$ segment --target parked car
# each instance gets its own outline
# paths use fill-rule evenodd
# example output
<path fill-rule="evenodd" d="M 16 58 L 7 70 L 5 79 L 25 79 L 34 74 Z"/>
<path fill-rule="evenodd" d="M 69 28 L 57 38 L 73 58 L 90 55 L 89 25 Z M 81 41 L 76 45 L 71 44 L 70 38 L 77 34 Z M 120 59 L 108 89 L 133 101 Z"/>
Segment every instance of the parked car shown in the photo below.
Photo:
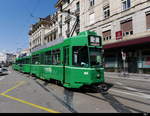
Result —
<path fill-rule="evenodd" d="M 8 72 L 7 68 L 5 67 L 0 66 L 0 74 L 7 74 Z"/>
<path fill-rule="evenodd" d="M 2 66 L 0 66 L 0 75 L 2 72 Z"/>

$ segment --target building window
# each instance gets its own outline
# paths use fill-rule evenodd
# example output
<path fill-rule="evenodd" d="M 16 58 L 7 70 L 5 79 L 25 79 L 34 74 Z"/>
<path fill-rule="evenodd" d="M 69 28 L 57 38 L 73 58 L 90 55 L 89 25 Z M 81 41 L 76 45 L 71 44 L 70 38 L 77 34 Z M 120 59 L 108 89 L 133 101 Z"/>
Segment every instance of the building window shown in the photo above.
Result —
<path fill-rule="evenodd" d="M 132 19 L 131 19 L 129 20 L 128 20 L 121 22 L 121 28 L 123 35 L 124 36 L 133 35 L 133 28 Z"/>
<path fill-rule="evenodd" d="M 70 14 L 70 9 L 68 9 L 68 14 Z"/>
<path fill-rule="evenodd" d="M 104 31 L 103 34 L 103 39 L 104 41 L 109 40 L 111 40 L 111 30 L 106 30 L 108 31 Z"/>
<path fill-rule="evenodd" d="M 67 0 L 68 5 L 70 2 L 70 0 Z"/>
<path fill-rule="evenodd" d="M 109 17 L 110 15 L 110 8 L 108 4 L 107 6 L 106 6 L 103 8 L 104 16 L 105 19 Z"/>
<path fill-rule="evenodd" d="M 131 0 L 122 0 L 122 5 L 123 11 L 126 10 L 131 7 Z"/>
<path fill-rule="evenodd" d="M 146 14 L 146 21 L 147 29 L 150 29 L 150 13 L 148 14 Z"/>
<path fill-rule="evenodd" d="M 95 0 L 89 0 L 90 4 L 90 7 L 93 7 L 95 4 Z"/>
<path fill-rule="evenodd" d="M 76 10 L 79 11 L 80 11 L 80 2 L 77 2 L 76 5 Z"/>
<path fill-rule="evenodd" d="M 95 14 L 93 13 L 91 14 L 90 15 L 90 25 L 94 23 L 95 21 Z"/>

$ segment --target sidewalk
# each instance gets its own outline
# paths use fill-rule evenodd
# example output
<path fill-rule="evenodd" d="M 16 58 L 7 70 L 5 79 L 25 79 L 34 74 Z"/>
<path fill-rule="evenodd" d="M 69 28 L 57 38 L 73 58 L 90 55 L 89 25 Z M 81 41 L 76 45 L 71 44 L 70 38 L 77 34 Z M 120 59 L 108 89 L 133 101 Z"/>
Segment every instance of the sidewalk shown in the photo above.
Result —
<path fill-rule="evenodd" d="M 142 74 L 132 73 L 126 74 L 124 77 L 123 73 L 109 72 L 105 72 L 105 77 L 108 78 L 113 78 L 126 79 L 131 80 L 144 81 L 150 81 L 150 74 Z"/>

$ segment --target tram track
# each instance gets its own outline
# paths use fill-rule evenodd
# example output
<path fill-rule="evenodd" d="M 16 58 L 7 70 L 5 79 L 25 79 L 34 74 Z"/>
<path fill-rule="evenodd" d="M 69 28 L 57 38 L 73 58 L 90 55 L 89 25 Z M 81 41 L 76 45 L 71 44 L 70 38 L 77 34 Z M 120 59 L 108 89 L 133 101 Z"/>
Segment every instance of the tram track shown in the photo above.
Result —
<path fill-rule="evenodd" d="M 72 113 L 78 113 L 71 105 L 69 101 L 67 104 L 67 102 L 59 97 L 53 92 L 51 91 L 55 91 L 51 88 L 48 88 L 46 87 L 49 83 L 44 80 L 41 80 L 45 83 L 43 84 L 38 81 L 42 79 L 35 77 L 34 77 L 30 75 L 21 73 L 17 73 L 29 78 L 35 82 L 37 83 L 35 84 L 37 84 L 43 89 L 51 95 L 59 102 Z"/>
<path fill-rule="evenodd" d="M 133 108 L 130 106 L 125 105 L 120 102 L 114 97 L 117 97 L 107 92 L 104 93 L 100 93 L 105 99 L 97 97 L 97 100 L 98 99 L 108 102 L 117 112 L 122 113 L 133 113 L 129 110 L 132 110 L 139 113 L 143 113 L 145 111 L 138 110 L 140 109 Z M 93 98 L 96 98 L 96 96 L 93 95 L 93 96 L 89 94 L 85 94 L 80 92 L 80 94 L 88 95 L 89 96 Z M 67 91 L 70 92 L 71 94 L 71 91 Z"/>
<path fill-rule="evenodd" d="M 115 100 L 114 102 L 114 97 L 115 97 L 120 98 L 123 98 L 124 99 L 133 101 L 134 100 L 128 99 L 125 98 L 126 97 L 121 97 L 116 95 L 107 93 L 109 95 L 105 95 L 105 99 L 91 94 L 89 93 L 84 94 L 90 97 L 104 101 L 110 103 L 110 104 L 114 109 L 120 113 L 132 113 L 131 110 L 132 110 L 138 113 L 143 113 L 144 111 L 137 109 L 127 105 L 125 105 L 121 103 L 117 100 L 116 99 L 116 98 L 115 99 Z M 110 96 L 112 101 L 108 100 L 109 97 L 110 99 Z M 139 103 L 146 104 L 142 102 L 141 102 Z M 124 112 L 124 108 L 125 110 L 127 112 Z M 139 102 L 137 101 L 135 101 L 135 102 Z"/>
<path fill-rule="evenodd" d="M 150 95 L 150 91 L 149 93 L 150 89 L 149 91 L 145 90 L 142 90 L 140 87 L 140 89 L 135 87 L 127 86 L 129 87 L 124 87 L 114 86 L 113 88 L 117 89 L 124 90 L 132 92 L 138 92 Z M 131 89 L 130 90 L 130 88 L 131 88 Z"/>
<path fill-rule="evenodd" d="M 122 113 L 133 113 L 128 109 L 131 109 L 138 112 L 142 113 L 143 112 L 137 109 L 131 108 L 128 107 L 130 106 L 125 106 L 122 104 L 110 94 L 108 93 L 102 93 L 103 97 L 104 97 L 106 98 L 101 100 L 108 102 L 109 104 L 110 102 L 110 104 L 117 112 Z M 70 112 L 74 113 L 78 113 L 75 109 L 70 106 L 70 102 L 67 102 L 67 103 L 56 95 L 56 94 L 53 93 L 52 90 L 50 91 L 51 88 L 47 88 L 46 89 L 45 84 L 46 83 L 42 84 L 37 81 L 36 82 L 37 84 L 41 86 L 44 90 L 50 93 L 60 102 L 62 103 L 60 104 L 63 104 Z M 71 95 L 72 91 L 69 91 L 65 89 L 65 92 L 66 90 L 69 95 L 70 93 Z M 83 94 L 85 95 L 86 95 L 88 94 Z M 84 93 L 80 93 L 82 94 Z"/>
<path fill-rule="evenodd" d="M 116 98 L 120 98 L 134 102 L 136 102 L 142 104 L 147 105 L 149 106 L 150 104 L 139 101 L 132 99 L 116 95 L 111 93 L 111 94 L 108 92 L 104 93 L 100 93 L 101 96 L 103 96 L 103 98 L 96 96 L 93 94 L 88 93 L 84 93 L 80 92 L 80 94 L 83 94 L 91 97 L 97 99 L 102 100 L 109 103 L 117 112 L 122 113 L 133 113 L 130 111 L 134 111 L 138 113 L 144 113 L 144 111 L 134 108 L 128 105 L 125 105 L 118 101 Z M 53 89 L 49 87 L 50 88 L 45 87 L 49 85 L 49 83 L 47 83 L 48 82 L 41 80 L 46 83 L 43 84 L 42 84 L 39 82 L 38 81 L 39 79 L 35 77 L 36 78 L 32 78 L 32 80 L 33 80 L 47 92 L 49 93 L 54 97 L 64 106 L 72 113 L 78 113 L 70 104 L 70 102 L 67 103 L 65 100 L 59 97 L 52 91 L 54 91 Z M 129 91 L 128 89 L 122 88 L 120 86 L 120 89 L 128 90 Z M 130 91 L 134 92 L 138 92 L 136 91 L 130 90 Z M 72 91 L 68 91 L 68 95 L 69 93 L 70 92 Z M 115 88 L 114 86 L 113 88 Z"/>
<path fill-rule="evenodd" d="M 59 97 L 53 92 L 52 91 L 54 90 L 49 90 L 50 88 L 49 89 L 45 87 L 46 86 L 42 84 L 36 80 L 35 82 L 40 86 L 47 92 L 49 93 L 54 97 L 64 106 L 72 113 L 78 113 L 70 104 L 70 102 L 66 103 L 68 102 L 64 102 L 66 101 L 64 100 Z"/>
<path fill-rule="evenodd" d="M 116 111 L 120 111 L 118 112 L 122 113 L 122 111 L 125 111 L 121 109 L 127 108 L 127 109 L 135 111 L 139 113 L 143 113 L 145 112 L 139 109 L 137 109 L 127 105 L 122 104 L 115 98 L 120 98 L 126 100 L 128 100 L 130 102 L 134 102 L 145 105 L 150 106 L 150 104 L 148 103 L 147 103 L 133 99 L 121 96 L 111 93 L 111 94 L 108 92 L 106 92 L 105 95 L 103 93 L 99 93 L 105 98 L 101 98 L 100 96 L 88 93 L 84 93 L 87 95 L 93 98 L 94 98 L 105 101 L 111 104 L 114 109 L 116 109 Z M 134 92 L 136 91 L 131 90 L 130 91 Z M 126 89 L 124 89 L 128 91 L 130 90 Z M 128 112 L 127 110 L 127 113 L 130 113 L 130 111 Z M 123 89 L 121 88 L 120 88 L 121 90 Z M 123 108 L 120 108 L 121 107 Z"/>

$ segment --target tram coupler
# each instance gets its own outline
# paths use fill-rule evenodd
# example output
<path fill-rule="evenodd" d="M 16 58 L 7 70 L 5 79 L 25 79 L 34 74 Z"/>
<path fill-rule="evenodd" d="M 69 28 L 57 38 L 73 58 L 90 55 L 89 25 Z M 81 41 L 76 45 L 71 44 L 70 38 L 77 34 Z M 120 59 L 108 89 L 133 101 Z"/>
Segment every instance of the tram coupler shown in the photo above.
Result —
<path fill-rule="evenodd" d="M 108 85 L 105 83 L 104 83 L 97 85 L 93 85 L 93 89 L 94 87 L 96 91 L 101 93 L 109 91 L 108 90 Z"/>

